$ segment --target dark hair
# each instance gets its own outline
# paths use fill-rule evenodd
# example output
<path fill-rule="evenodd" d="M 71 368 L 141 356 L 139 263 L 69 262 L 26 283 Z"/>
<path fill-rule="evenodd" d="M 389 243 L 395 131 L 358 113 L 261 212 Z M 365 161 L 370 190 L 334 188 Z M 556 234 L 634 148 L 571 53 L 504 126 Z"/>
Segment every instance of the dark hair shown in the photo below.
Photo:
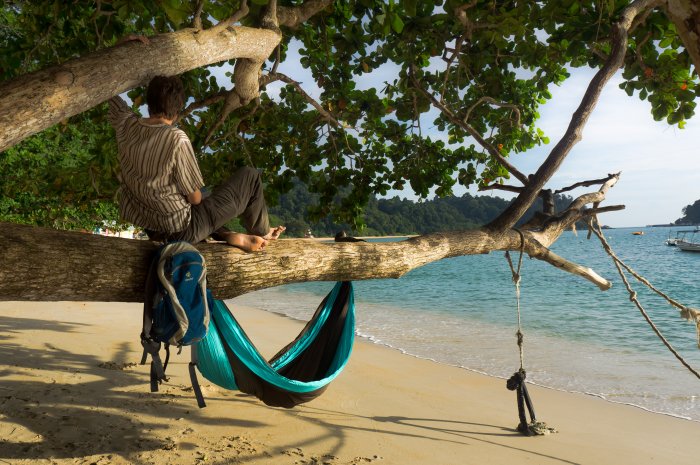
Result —
<path fill-rule="evenodd" d="M 146 100 L 150 116 L 162 114 L 167 118 L 175 118 L 182 109 L 185 101 L 185 96 L 183 84 L 178 76 L 167 77 L 165 76 L 156 76 L 149 82 L 146 94 Z"/>

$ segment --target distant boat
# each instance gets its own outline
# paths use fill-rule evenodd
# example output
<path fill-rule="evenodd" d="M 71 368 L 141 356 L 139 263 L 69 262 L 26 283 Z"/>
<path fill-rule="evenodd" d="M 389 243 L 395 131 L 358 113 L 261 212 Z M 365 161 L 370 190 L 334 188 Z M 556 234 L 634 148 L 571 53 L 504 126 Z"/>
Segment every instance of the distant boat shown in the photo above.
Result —
<path fill-rule="evenodd" d="M 645 234 L 644 233 L 643 231 L 642 231 L 635 231 L 631 233 L 634 235 L 640 236 Z"/>
<path fill-rule="evenodd" d="M 694 241 L 695 234 L 700 232 L 700 229 L 693 230 L 677 231 L 677 237 L 675 240 L 675 245 L 680 249 L 684 251 L 700 252 L 700 243 Z M 685 238 L 688 232 L 692 234 L 689 241 Z"/>
<path fill-rule="evenodd" d="M 682 240 L 680 240 L 676 242 L 676 246 L 683 251 L 700 252 L 700 243 L 690 242 Z"/>

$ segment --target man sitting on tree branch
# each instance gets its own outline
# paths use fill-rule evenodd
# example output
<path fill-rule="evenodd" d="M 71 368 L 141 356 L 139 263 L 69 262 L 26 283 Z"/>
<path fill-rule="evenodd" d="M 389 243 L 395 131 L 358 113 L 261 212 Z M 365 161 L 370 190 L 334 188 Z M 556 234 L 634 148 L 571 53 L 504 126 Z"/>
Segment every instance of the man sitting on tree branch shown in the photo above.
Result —
<path fill-rule="evenodd" d="M 270 228 L 260 175 L 254 168 L 246 167 L 239 169 L 226 181 L 212 192 L 203 194 L 204 183 L 190 140 L 184 132 L 172 125 L 185 101 L 184 87 L 178 77 L 156 76 L 148 85 L 146 98 L 149 114 L 149 118 L 138 118 L 120 97 L 114 97 L 109 102 L 108 117 L 116 132 L 121 172 L 119 205 L 121 218 L 145 229 L 150 238 L 156 240 L 182 240 L 196 244 L 214 233 L 230 244 L 248 252 L 260 250 L 271 240 L 277 239 L 286 227 Z M 249 234 L 231 232 L 223 227 L 225 223 L 238 216 Z"/>

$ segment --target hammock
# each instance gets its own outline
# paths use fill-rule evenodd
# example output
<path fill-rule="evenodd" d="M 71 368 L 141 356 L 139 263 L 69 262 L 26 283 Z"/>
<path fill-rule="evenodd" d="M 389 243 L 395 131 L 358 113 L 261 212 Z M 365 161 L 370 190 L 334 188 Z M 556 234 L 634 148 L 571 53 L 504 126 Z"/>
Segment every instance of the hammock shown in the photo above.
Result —
<path fill-rule="evenodd" d="M 331 381 L 342 371 L 348 360 L 353 346 L 355 321 L 353 290 L 351 282 L 338 282 L 330 293 L 324 298 L 311 319 L 297 337 L 267 362 L 257 350 L 224 302 L 215 299 L 211 309 L 211 320 L 207 336 L 195 346 L 194 362 L 204 377 L 221 387 L 254 395 L 268 405 L 290 408 L 313 399 L 320 395 Z"/>

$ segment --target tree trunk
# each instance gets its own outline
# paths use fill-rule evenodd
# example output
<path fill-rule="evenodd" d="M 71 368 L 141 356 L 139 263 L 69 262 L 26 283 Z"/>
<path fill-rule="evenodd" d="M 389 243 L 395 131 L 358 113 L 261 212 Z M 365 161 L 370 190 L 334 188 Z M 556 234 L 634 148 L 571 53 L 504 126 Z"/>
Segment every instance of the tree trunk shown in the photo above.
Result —
<path fill-rule="evenodd" d="M 186 29 L 150 38 L 149 45 L 134 41 L 118 46 L 101 50 L 56 66 L 41 70 L 0 84 L 0 152 L 24 139 L 69 117 L 85 111 L 125 91 L 146 84 L 155 75 L 175 75 L 193 69 L 235 58 L 247 58 L 262 62 L 269 56 L 280 41 L 280 36 L 270 30 L 241 27 L 215 27 L 207 30 Z"/>
<path fill-rule="evenodd" d="M 546 248 L 555 238 L 542 233 L 526 232 L 523 238 L 514 230 L 499 234 L 477 230 L 471 231 L 432 234 L 392 243 L 329 243 L 300 239 L 273 240 L 263 252 L 245 253 L 224 244 L 197 244 L 206 260 L 208 271 L 208 285 L 217 299 L 226 299 L 256 290 L 296 282 L 397 278 L 414 268 L 448 257 L 488 253 L 497 250 L 520 250 L 521 246 L 530 256 L 547 261 L 565 270 L 585 277 L 605 290 L 610 284 L 589 269 L 570 263 L 552 253 Z M 0 242 L 3 246 L 3 265 L 0 269 L 0 300 L 69 301 L 111 301 L 142 302 L 146 272 L 156 246 L 153 242 L 118 238 L 5 223 L 0 223 Z"/>

